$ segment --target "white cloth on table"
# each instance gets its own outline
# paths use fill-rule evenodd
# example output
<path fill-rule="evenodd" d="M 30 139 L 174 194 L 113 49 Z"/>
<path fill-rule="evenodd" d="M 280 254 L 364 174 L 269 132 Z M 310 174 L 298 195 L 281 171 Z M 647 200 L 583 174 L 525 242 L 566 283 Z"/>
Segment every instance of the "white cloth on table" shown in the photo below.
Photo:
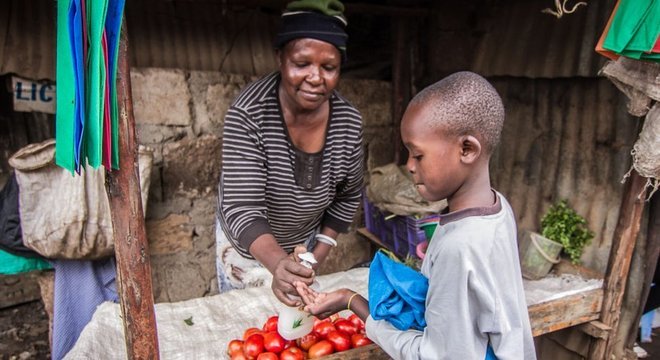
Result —
<path fill-rule="evenodd" d="M 162 360 L 179 359 L 227 359 L 226 350 L 228 342 L 233 339 L 242 337 L 244 330 L 250 327 L 261 327 L 268 317 L 277 313 L 280 306 L 284 306 L 275 298 L 270 287 L 263 287 L 229 291 L 221 294 L 174 303 L 160 303 L 155 306 L 160 355 Z M 120 305 L 106 302 L 99 306 L 92 319 L 82 332 L 77 342 L 64 359 L 127 360 Z M 329 291 L 345 287 L 350 288 L 367 297 L 368 268 L 359 268 L 346 271 L 317 277 L 322 291 Z M 185 320 L 191 318 L 192 325 L 187 325 Z"/>

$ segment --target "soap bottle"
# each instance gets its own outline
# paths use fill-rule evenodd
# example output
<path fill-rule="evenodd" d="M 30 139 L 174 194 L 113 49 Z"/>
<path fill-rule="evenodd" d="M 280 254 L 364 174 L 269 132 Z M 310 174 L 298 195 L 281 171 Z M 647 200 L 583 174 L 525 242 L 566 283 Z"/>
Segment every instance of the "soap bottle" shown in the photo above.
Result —
<path fill-rule="evenodd" d="M 290 307 L 283 304 L 279 313 L 278 326 L 278 332 L 285 340 L 293 340 L 309 334 L 312 330 L 314 322 L 314 318 L 312 314 L 302 310 L 302 306 L 298 307 Z M 313 264 L 316 264 L 317 262 L 312 252 L 307 252 L 299 255 L 298 256 L 301 260 L 302 265 L 311 269 Z M 315 279 L 310 288 L 315 291 L 319 291 L 319 287 L 318 283 Z M 288 295 L 291 300 L 299 300 L 300 298 L 296 296 Z"/>

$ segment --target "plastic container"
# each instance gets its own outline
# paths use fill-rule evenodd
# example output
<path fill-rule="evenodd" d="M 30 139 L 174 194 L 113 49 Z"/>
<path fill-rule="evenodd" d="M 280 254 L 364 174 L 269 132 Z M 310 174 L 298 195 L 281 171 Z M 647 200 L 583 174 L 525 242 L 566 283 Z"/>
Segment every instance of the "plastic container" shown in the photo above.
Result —
<path fill-rule="evenodd" d="M 310 333 L 312 330 L 314 322 L 314 316 L 308 312 L 302 310 L 302 307 L 290 307 L 282 304 L 279 312 L 278 327 L 278 332 L 285 340 L 294 340 Z M 299 255 L 303 265 L 309 268 L 316 263 L 313 253 L 308 252 Z M 315 281 L 310 287 L 313 291 L 320 291 L 319 283 Z M 300 298 L 289 295 L 289 298 L 293 300 L 299 300 Z"/>
<path fill-rule="evenodd" d="M 520 253 L 521 270 L 523 277 L 532 280 L 536 280 L 545 277 L 549 272 L 554 264 L 559 263 L 559 255 L 563 248 L 562 244 L 556 242 L 546 238 L 537 233 L 529 231 L 525 231 L 520 242 L 519 255 Z"/>
<path fill-rule="evenodd" d="M 432 236 L 439 218 L 436 214 L 418 218 L 411 216 L 400 216 L 387 213 L 380 210 L 368 200 L 367 196 L 363 194 L 363 202 L 365 221 L 365 225 L 369 231 L 378 237 L 386 248 L 392 251 L 399 257 L 403 259 L 409 255 L 417 257 L 417 245 L 427 240 L 427 232 Z"/>

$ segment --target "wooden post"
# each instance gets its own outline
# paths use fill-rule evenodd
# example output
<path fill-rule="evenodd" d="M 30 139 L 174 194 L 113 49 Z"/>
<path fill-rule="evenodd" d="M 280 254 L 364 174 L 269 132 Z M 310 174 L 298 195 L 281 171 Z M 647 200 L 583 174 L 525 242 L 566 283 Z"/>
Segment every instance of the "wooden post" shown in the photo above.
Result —
<path fill-rule="evenodd" d="M 135 124 L 132 103 L 130 72 L 128 61 L 128 40 L 126 22 L 124 18 L 122 26 L 118 58 L 117 89 L 119 120 L 119 143 L 120 169 L 108 173 L 107 189 L 111 208 L 118 276 L 117 281 L 121 305 L 128 359 L 158 359 L 159 355 L 151 277 L 151 268 L 140 191 Z"/>
<path fill-rule="evenodd" d="M 650 290 L 653 280 L 660 253 L 660 199 L 656 196 L 650 200 L 648 214 L 647 239 L 643 266 L 645 266 L 644 286 L 640 295 L 639 302 L 639 306 L 633 324 L 639 324 Z M 631 331 L 626 342 L 625 347 L 631 349 L 637 340 L 637 332 Z"/>
<path fill-rule="evenodd" d="M 588 358 L 593 360 L 610 359 L 612 352 L 613 344 L 618 341 L 626 341 L 625 337 L 621 340 L 616 332 L 618 325 L 621 307 L 635 242 L 639 232 L 644 203 L 646 178 L 642 177 L 633 169 L 630 177 L 626 182 L 621 203 L 618 222 L 614 231 L 613 241 L 604 282 L 604 294 L 600 320 L 604 325 L 613 329 L 613 333 L 606 339 L 594 339 Z"/>
<path fill-rule="evenodd" d="M 411 81 L 410 40 L 408 23 L 409 19 L 402 17 L 395 17 L 392 24 L 393 44 L 392 79 L 392 118 L 394 129 L 393 133 L 394 153 L 394 162 L 397 164 L 402 164 L 406 161 L 404 149 L 402 145 L 400 134 L 400 123 L 406 107 L 411 98 Z"/>

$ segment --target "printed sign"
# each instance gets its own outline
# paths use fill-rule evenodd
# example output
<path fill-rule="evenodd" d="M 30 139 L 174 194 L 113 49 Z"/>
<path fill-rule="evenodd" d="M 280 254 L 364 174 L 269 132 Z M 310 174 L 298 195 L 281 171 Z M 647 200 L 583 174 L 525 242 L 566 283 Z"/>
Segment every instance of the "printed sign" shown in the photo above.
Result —
<path fill-rule="evenodd" d="M 15 112 L 41 112 L 55 114 L 55 106 L 56 86 L 53 84 L 38 82 L 14 76 L 12 78 L 13 100 L 13 107 Z"/>

